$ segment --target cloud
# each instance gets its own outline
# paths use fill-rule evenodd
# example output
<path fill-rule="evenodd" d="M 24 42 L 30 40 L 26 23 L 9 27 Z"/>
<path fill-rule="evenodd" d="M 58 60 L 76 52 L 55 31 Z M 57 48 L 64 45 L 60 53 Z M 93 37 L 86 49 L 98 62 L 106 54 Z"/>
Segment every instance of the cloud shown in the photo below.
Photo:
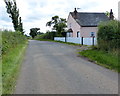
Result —
<path fill-rule="evenodd" d="M 81 9 L 77 11 L 90 12 L 105 12 L 110 10 L 112 8 L 115 15 L 116 19 L 118 15 L 118 2 L 119 0 L 86 0 L 15 0 L 17 1 L 17 5 L 20 11 L 20 15 L 22 18 L 22 20 L 26 33 L 29 33 L 29 29 L 31 28 L 38 27 L 40 28 L 42 32 L 47 32 L 45 31 L 49 29 L 50 28 L 46 27 L 46 23 L 51 20 L 51 17 L 57 15 L 62 18 L 67 18 L 69 13 L 69 12 L 73 12 L 75 7 L 80 8 L 82 8 Z M 1 29 L 1 27 L 13 29 L 13 24 L 12 26 L 11 20 L 6 12 L 5 5 L 3 1 L 4 0 L 1 0 L 0 3 L 0 10 L 2 10 L 4 11 L 0 11 L 0 15 L 1 13 L 2 15 L 0 18 L 0 22 L 2 22 L 0 26 Z"/>

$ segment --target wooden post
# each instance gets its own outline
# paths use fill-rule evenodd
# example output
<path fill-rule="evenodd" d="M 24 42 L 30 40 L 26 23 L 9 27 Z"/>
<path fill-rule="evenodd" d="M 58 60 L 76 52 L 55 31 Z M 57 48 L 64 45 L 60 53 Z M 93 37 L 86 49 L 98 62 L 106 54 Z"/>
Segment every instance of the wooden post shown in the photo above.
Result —
<path fill-rule="evenodd" d="M 81 39 L 81 43 L 83 46 L 83 36 Z"/>
<path fill-rule="evenodd" d="M 93 47 L 94 45 L 94 37 L 96 36 L 93 36 L 92 43 Z"/>
<path fill-rule="evenodd" d="M 67 42 L 67 39 L 65 35 L 65 42 Z"/>

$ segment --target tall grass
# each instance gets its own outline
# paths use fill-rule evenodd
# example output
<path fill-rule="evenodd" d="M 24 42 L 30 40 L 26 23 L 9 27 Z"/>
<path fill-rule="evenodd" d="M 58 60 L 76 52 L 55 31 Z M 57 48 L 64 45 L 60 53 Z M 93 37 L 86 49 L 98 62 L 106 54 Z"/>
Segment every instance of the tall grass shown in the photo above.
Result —
<path fill-rule="evenodd" d="M 27 44 L 26 45 L 27 40 L 26 37 L 19 32 L 12 32 L 5 30 L 6 31 L 2 31 L 2 94 L 11 94 L 13 91 L 16 83 L 16 79 L 18 74 L 21 62 L 25 48 Z"/>

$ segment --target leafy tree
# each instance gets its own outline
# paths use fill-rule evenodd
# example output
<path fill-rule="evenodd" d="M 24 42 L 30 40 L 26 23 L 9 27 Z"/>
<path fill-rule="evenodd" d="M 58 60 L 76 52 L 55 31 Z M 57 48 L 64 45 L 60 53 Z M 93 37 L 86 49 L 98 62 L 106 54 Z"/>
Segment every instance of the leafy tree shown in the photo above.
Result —
<path fill-rule="evenodd" d="M 52 20 L 46 23 L 46 26 L 52 27 L 51 26 L 53 27 L 52 30 L 56 30 L 57 34 L 60 35 L 61 35 L 62 32 L 65 32 L 65 28 L 67 27 L 66 22 L 67 22 L 66 19 L 60 18 L 58 17 L 60 16 L 56 16 L 52 17 Z"/>
<path fill-rule="evenodd" d="M 23 31 L 23 25 L 21 21 L 22 21 L 21 18 L 20 16 L 19 18 L 19 9 L 17 7 L 16 0 L 10 1 L 12 0 L 4 0 L 5 4 L 6 4 L 7 12 L 9 15 L 9 16 L 12 20 L 12 21 L 15 31 L 19 31 L 23 33 L 21 34 L 25 33 Z"/>
<path fill-rule="evenodd" d="M 30 36 L 33 38 L 39 34 L 38 30 L 40 30 L 40 28 L 31 28 L 30 31 Z"/>
<path fill-rule="evenodd" d="M 109 18 L 110 16 L 110 12 L 106 11 L 105 15 L 106 14 Z"/>

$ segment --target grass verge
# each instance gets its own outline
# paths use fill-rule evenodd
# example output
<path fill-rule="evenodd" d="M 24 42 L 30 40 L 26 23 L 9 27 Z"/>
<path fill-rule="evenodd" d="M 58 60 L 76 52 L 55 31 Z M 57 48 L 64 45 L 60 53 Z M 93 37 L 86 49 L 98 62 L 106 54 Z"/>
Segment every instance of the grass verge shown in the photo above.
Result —
<path fill-rule="evenodd" d="M 1 49 L 2 51 L 2 32 L 0 32 L 0 96 L 2 95 L 2 54 L 1 56 L 2 52 Z"/>
<path fill-rule="evenodd" d="M 113 70 L 117 72 L 120 72 L 120 64 L 117 63 L 119 63 L 118 60 L 118 56 L 116 55 L 110 54 L 112 53 L 107 53 L 103 51 L 92 49 L 91 50 L 87 50 L 79 52 L 80 56 L 83 55 L 81 56 L 87 57 L 90 61 L 94 62 L 99 65 L 103 66 L 109 69 Z"/>
<path fill-rule="evenodd" d="M 12 49 L 9 52 L 2 56 L 2 94 L 12 94 L 14 90 L 16 84 L 16 80 L 19 73 L 20 66 L 22 62 L 24 55 L 25 50 L 27 46 L 27 41 L 25 44 L 21 44 L 16 46 L 16 48 Z"/>
<path fill-rule="evenodd" d="M 44 41 L 50 41 L 55 42 L 62 43 L 70 45 L 78 46 L 82 46 L 83 45 L 79 44 L 69 42 L 57 41 L 49 39 L 37 39 L 35 40 Z"/>

